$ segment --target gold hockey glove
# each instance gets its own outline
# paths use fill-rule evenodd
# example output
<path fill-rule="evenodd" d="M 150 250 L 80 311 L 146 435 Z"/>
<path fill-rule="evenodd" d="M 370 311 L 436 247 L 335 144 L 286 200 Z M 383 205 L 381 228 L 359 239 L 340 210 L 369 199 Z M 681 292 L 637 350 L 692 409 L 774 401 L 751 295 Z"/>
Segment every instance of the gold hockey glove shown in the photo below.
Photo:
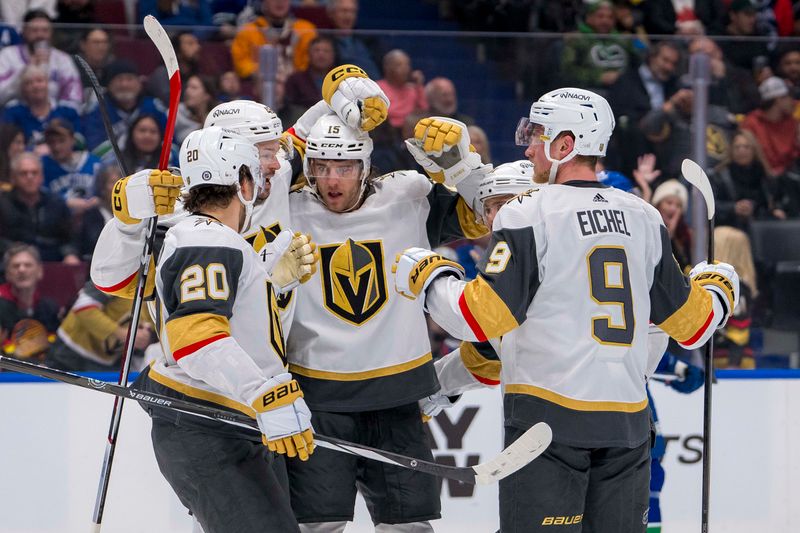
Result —
<path fill-rule="evenodd" d="M 168 170 L 149 170 L 145 169 L 117 181 L 112 191 L 112 212 L 119 221 L 127 225 L 136 224 L 145 218 L 170 214 L 174 212 L 175 203 L 180 193 L 183 182 L 181 177 L 173 174 Z"/>

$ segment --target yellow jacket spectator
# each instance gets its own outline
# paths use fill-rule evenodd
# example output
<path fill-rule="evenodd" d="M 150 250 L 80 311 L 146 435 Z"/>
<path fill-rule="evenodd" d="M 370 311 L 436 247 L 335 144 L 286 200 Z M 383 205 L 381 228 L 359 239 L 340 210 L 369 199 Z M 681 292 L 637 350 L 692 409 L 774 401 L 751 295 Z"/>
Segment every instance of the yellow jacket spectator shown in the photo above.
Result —
<path fill-rule="evenodd" d="M 267 43 L 280 46 L 282 63 L 289 67 L 287 74 L 294 70 L 305 70 L 309 64 L 308 52 L 310 41 L 316 37 L 316 26 L 307 20 L 294 18 L 289 15 L 289 2 L 285 0 L 262 0 L 262 15 L 254 21 L 244 25 L 234 39 L 231 47 L 232 59 L 235 71 L 242 78 L 248 78 L 258 71 L 258 49 Z"/>

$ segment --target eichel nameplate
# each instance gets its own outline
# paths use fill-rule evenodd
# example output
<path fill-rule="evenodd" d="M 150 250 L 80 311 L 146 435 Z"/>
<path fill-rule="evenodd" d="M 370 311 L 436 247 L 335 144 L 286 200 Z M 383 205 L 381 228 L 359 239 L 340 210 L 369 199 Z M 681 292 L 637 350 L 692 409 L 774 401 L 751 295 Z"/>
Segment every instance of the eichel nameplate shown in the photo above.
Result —
<path fill-rule="evenodd" d="M 384 266 L 382 241 L 355 241 L 349 239 L 344 243 L 338 243 L 320 246 L 320 266 L 323 297 L 325 308 L 339 318 L 357 326 L 364 324 L 379 312 L 388 299 Z"/>

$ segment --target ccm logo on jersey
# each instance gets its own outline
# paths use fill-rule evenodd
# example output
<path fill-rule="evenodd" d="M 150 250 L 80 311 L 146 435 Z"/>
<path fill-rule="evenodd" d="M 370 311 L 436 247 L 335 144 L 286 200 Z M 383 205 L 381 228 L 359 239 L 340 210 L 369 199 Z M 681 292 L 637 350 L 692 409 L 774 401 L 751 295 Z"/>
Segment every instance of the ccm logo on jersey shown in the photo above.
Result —
<path fill-rule="evenodd" d="M 288 397 L 289 395 L 296 396 L 302 396 L 298 382 L 295 379 L 272 389 L 262 397 L 262 407 L 266 409 L 270 408 L 271 404 Z M 294 396 L 289 402 L 281 402 L 287 404 L 295 400 Z"/>

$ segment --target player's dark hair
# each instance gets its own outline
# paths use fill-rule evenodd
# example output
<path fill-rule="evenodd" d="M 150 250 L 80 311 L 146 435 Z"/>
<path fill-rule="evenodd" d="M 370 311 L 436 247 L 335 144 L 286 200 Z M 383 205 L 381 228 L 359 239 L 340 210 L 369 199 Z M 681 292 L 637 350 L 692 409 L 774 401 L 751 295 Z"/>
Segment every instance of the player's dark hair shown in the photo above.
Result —
<path fill-rule="evenodd" d="M 193 188 L 183 196 L 183 201 L 185 209 L 189 212 L 193 213 L 202 212 L 212 209 L 224 209 L 228 207 L 233 199 L 237 196 L 237 185 L 207 185 Z M 252 179 L 248 166 L 242 165 L 239 170 L 239 178 L 240 184 L 249 179 Z"/>

